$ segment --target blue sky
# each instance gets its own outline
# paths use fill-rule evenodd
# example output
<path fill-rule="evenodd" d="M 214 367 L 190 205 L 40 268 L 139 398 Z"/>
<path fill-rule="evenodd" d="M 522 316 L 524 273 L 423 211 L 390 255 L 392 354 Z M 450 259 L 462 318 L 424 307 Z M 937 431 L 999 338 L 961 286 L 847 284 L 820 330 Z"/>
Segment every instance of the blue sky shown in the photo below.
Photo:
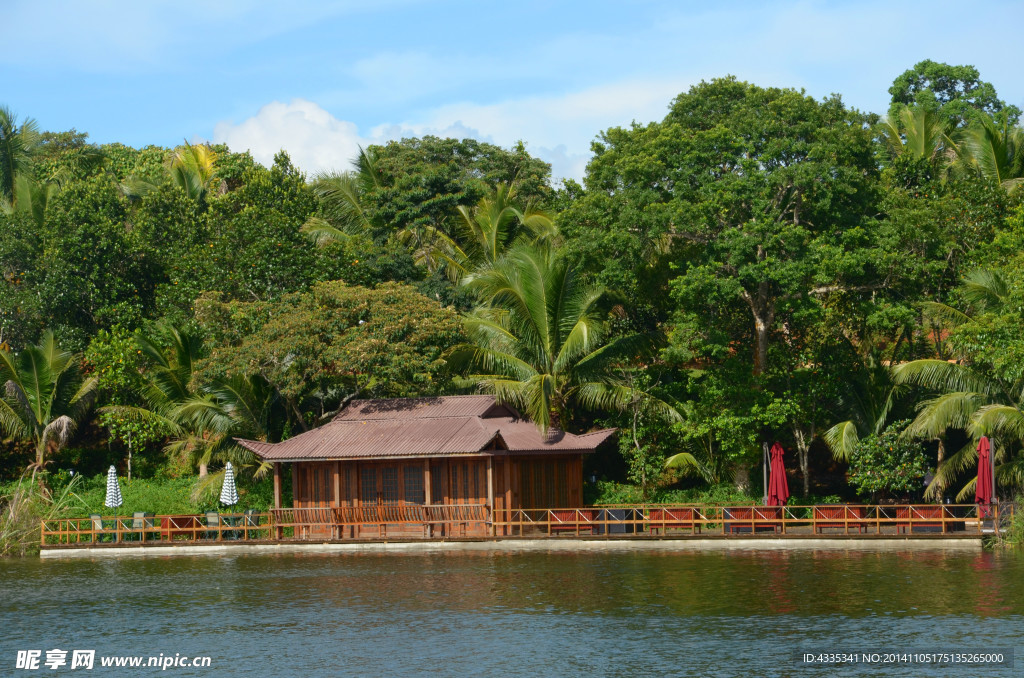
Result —
<path fill-rule="evenodd" d="M 306 171 L 347 167 L 357 145 L 428 133 L 486 140 L 506 147 L 521 139 L 533 153 L 552 163 L 556 177 L 582 177 L 594 136 L 608 127 L 662 119 L 672 98 L 700 80 L 731 74 L 758 84 L 802 88 L 818 99 L 836 91 L 855 108 L 883 113 L 888 105 L 888 87 L 898 74 L 922 59 L 975 65 L 1006 101 L 1024 108 L 1019 46 L 1012 30 L 1024 20 L 1023 2 L 990 2 L 970 12 L 963 2 L 614 2 L 385 0 L 292 2 L 33 1 L 5 0 L 5 47 L 0 52 L 0 103 L 52 130 L 78 128 L 95 141 L 172 146 L 186 139 L 224 142 L 267 163 L 281 147 Z"/>

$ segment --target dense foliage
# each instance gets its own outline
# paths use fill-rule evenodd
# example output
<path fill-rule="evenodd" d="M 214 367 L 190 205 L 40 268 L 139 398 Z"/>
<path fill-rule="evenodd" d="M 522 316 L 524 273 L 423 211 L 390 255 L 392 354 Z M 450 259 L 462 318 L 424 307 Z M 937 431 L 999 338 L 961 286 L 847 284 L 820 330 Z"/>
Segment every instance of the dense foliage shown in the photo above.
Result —
<path fill-rule="evenodd" d="M 803 496 L 912 491 L 924 469 L 936 470 L 929 497 L 950 489 L 967 498 L 975 475 L 973 445 L 983 433 L 993 439 L 1000 492 L 1024 485 L 1024 371 L 1024 135 L 1018 116 L 973 67 L 923 61 L 896 78 L 887 119 L 850 108 L 837 94 L 819 101 L 796 89 L 764 88 L 729 77 L 701 83 L 676 96 L 663 120 L 600 131 L 584 181 L 552 187 L 549 166 L 518 145 L 510 150 L 470 139 L 406 139 L 363 149 L 351 168 L 307 178 L 282 151 L 268 168 L 223 146 L 146 147 L 95 146 L 78 130 L 42 132 L 32 120 L 0 107 L 0 428 L 0 477 L 12 481 L 30 466 L 49 482 L 71 467 L 91 477 L 112 461 L 142 483 L 167 482 L 175 498 L 151 501 L 182 510 L 181 485 L 207 487 L 228 459 L 239 466 L 243 493 L 264 491 L 263 467 L 232 442 L 236 435 L 275 442 L 317 425 L 355 397 L 433 395 L 487 388 L 524 409 L 544 428 L 620 427 L 620 447 L 593 456 L 585 473 L 598 477 L 603 497 L 687 497 L 728 485 L 756 493 L 761 443 L 779 440 Z"/>

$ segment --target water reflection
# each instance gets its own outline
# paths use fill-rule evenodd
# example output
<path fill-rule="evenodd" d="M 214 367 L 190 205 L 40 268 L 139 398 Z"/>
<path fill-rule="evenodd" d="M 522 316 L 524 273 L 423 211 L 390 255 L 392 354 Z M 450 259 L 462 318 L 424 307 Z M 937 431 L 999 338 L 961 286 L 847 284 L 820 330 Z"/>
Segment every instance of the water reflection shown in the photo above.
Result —
<path fill-rule="evenodd" d="M 0 675 L 11 666 L 16 649 L 75 647 L 107 652 L 210 654 L 217 671 L 192 673 L 180 668 L 174 675 L 461 675 L 493 671 L 508 675 L 800 675 L 789 656 L 800 647 L 932 647 L 946 645 L 962 649 L 1015 646 L 1024 635 L 1024 557 L 1014 553 L 919 551 L 772 551 L 509 554 L 500 552 L 171 557 L 63 561 L 11 560 L 0 562 L 0 618 L 5 630 L 0 646 Z"/>

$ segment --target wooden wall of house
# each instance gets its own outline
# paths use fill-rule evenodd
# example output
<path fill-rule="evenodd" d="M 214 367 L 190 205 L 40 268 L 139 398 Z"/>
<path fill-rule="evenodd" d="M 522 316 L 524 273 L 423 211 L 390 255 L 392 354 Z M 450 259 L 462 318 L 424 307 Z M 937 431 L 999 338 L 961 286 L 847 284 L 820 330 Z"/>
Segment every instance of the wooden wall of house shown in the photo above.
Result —
<path fill-rule="evenodd" d="M 499 521 L 513 519 L 510 509 L 578 508 L 583 506 L 582 454 L 552 456 L 531 455 L 457 458 L 375 462 L 303 462 L 295 464 L 293 473 L 294 507 L 301 508 L 387 504 L 488 504 L 488 461 L 490 461 L 494 496 L 494 516 Z"/>

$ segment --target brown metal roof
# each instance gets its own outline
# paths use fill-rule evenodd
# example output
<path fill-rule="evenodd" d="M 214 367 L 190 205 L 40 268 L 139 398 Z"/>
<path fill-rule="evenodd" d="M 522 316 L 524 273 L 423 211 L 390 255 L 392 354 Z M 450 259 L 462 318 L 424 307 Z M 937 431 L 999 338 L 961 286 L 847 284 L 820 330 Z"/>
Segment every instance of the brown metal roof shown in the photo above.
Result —
<path fill-rule="evenodd" d="M 404 398 L 361 400 L 354 400 L 336 416 L 335 420 L 358 420 L 387 419 L 392 420 L 461 417 L 483 417 L 491 414 L 509 416 L 515 414 L 512 410 L 496 404 L 494 395 L 467 395 L 465 396 L 445 396 L 422 398 Z"/>
<path fill-rule="evenodd" d="M 267 461 L 332 460 L 443 456 L 479 454 L 592 452 L 616 431 L 609 429 L 580 436 L 562 432 L 542 436 L 534 424 L 514 416 L 508 416 L 509 410 L 495 404 L 494 396 L 455 396 L 438 398 L 373 400 L 355 401 L 330 423 L 277 444 L 238 439 L 239 443 Z M 496 439 L 499 450 L 487 450 Z"/>

